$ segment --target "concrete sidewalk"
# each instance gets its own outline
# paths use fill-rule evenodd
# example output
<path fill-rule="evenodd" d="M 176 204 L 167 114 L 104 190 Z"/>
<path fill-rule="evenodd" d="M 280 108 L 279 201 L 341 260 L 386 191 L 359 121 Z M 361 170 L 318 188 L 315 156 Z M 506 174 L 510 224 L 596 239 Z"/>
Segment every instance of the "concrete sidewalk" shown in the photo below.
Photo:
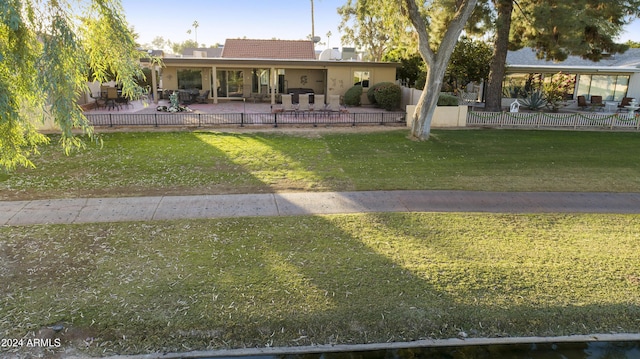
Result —
<path fill-rule="evenodd" d="M 0 225 L 22 225 L 165 220 L 195 218 L 214 218 L 248 216 L 275 216 L 375 212 L 468 212 L 521 213 L 569 212 L 586 213 L 640 213 L 640 193 L 588 193 L 566 192 L 485 192 L 463 191 L 363 191 L 359 192 L 324 192 L 278 193 L 222 195 L 180 196 L 109 198 L 89 198 L 22 201 L 0 201 Z"/>

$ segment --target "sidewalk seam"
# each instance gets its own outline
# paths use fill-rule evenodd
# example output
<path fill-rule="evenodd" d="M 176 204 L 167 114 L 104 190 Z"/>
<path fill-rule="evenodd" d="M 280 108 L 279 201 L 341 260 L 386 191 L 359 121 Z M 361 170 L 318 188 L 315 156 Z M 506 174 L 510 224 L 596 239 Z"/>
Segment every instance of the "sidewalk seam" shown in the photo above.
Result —
<path fill-rule="evenodd" d="M 278 195 L 277 193 L 273 193 L 272 196 L 275 206 L 277 216 L 281 216 L 280 210 L 278 205 L 277 196 Z"/>
<path fill-rule="evenodd" d="M 166 197 L 167 196 L 161 196 L 159 201 L 156 204 L 152 215 L 151 216 L 151 220 L 156 220 L 156 215 L 157 211 L 160 206 L 160 205 Z"/>

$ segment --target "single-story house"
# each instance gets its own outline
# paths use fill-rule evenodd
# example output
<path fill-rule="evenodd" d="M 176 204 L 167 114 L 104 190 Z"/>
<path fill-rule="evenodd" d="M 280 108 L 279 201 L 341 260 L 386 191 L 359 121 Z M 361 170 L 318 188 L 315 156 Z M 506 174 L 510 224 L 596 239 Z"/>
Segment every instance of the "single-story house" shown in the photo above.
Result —
<path fill-rule="evenodd" d="M 332 57 L 328 60 L 317 59 L 312 41 L 280 40 L 227 39 L 222 49 L 189 49 L 190 53 L 177 57 L 163 56 L 164 67 L 156 69 L 152 77 L 154 82 L 152 88 L 167 90 L 197 89 L 202 93 L 209 90 L 209 100 L 214 103 L 227 100 L 240 99 L 266 100 L 274 104 L 278 101 L 279 94 L 312 92 L 316 94 L 333 95 L 342 95 L 356 83 L 362 83 L 365 88 L 378 82 L 395 81 L 398 63 L 382 62 L 366 62 Z M 366 104 L 366 94 L 362 99 Z"/>
<path fill-rule="evenodd" d="M 565 61 L 555 62 L 538 59 L 534 51 L 530 48 L 524 48 L 517 51 L 510 51 L 507 56 L 506 74 L 503 88 L 523 86 L 530 80 L 533 75 L 551 76 L 560 72 L 570 75 L 576 80 L 572 98 L 576 100 L 578 96 L 585 96 L 587 100 L 595 95 L 602 96 L 604 101 L 619 102 L 625 97 L 640 99 L 640 48 L 631 48 L 622 54 L 612 54 L 597 62 L 589 60 L 576 56 L 569 56 Z"/>

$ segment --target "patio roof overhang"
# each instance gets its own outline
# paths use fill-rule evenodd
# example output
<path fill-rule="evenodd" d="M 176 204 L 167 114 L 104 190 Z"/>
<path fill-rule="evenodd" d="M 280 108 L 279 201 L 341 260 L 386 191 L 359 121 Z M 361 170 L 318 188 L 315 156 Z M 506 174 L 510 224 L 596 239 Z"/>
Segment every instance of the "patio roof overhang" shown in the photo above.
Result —
<path fill-rule="evenodd" d="M 318 69 L 324 69 L 330 67 L 393 67 L 397 68 L 401 67 L 401 63 L 391 62 L 373 62 L 351 61 L 335 61 L 307 60 L 268 59 L 255 59 L 209 58 L 192 58 L 168 57 L 163 59 L 164 66 L 179 66 L 194 67 L 213 66 L 226 67 L 231 66 L 252 68 L 250 67 L 275 67 L 279 68 L 296 67 Z"/>
<path fill-rule="evenodd" d="M 506 65 L 506 73 L 553 73 L 562 72 L 576 74 L 593 74 L 597 73 L 608 74 L 627 74 L 640 73 L 640 67 L 621 67 L 599 66 L 564 66 L 544 65 L 540 66 L 526 65 Z"/>

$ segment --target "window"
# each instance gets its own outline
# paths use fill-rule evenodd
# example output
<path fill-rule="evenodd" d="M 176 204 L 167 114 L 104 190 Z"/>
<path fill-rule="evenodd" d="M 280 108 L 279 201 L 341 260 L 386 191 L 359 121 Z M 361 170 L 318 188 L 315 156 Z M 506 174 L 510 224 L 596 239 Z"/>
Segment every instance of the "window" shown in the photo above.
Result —
<path fill-rule="evenodd" d="M 218 97 L 243 97 L 243 91 L 244 75 L 243 71 L 223 70 L 219 70 L 216 72 L 217 76 L 217 82 L 216 86 L 218 93 Z"/>
<path fill-rule="evenodd" d="M 369 71 L 354 71 L 354 85 L 362 85 L 363 88 L 367 88 L 369 87 L 370 73 Z"/>
<path fill-rule="evenodd" d="M 269 77 L 269 69 L 252 69 L 252 93 L 268 93 Z"/>
<path fill-rule="evenodd" d="M 628 90 L 629 76 L 627 75 L 580 75 L 578 90 L 578 94 L 589 98 L 594 95 L 602 96 L 604 101 L 621 101 L 626 95 Z"/>
<path fill-rule="evenodd" d="M 178 69 L 177 73 L 178 87 L 180 89 L 197 89 L 202 90 L 202 71 L 198 69 Z"/>

